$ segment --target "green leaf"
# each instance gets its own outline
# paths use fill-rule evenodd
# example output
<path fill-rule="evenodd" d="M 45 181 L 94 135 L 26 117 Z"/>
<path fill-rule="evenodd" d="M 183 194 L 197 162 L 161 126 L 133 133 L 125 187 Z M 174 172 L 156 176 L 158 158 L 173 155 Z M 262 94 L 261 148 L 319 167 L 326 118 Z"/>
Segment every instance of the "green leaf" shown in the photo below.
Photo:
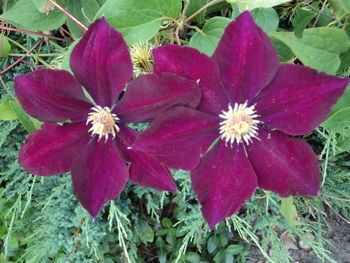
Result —
<path fill-rule="evenodd" d="M 350 84 L 349 84 L 342 96 L 341 96 L 337 102 L 333 107 L 332 109 L 332 113 L 329 115 L 331 116 L 340 110 L 344 108 L 346 108 L 350 106 L 349 104 L 350 100 Z"/>
<path fill-rule="evenodd" d="M 345 136 L 350 137 L 350 107 L 345 107 L 347 108 L 343 108 L 335 113 L 324 122 L 323 122 L 322 126 L 328 129 L 338 133 Z"/>
<path fill-rule="evenodd" d="M 209 238 L 207 244 L 207 249 L 210 254 L 211 254 L 215 251 L 218 246 L 218 239 L 214 236 L 213 236 Z"/>
<path fill-rule="evenodd" d="M 232 2 L 237 4 L 239 9 L 241 12 L 245 10 L 252 10 L 256 8 L 268 8 L 279 5 L 283 3 L 289 2 L 292 0 L 234 0 Z"/>
<path fill-rule="evenodd" d="M 73 43 L 71 43 L 63 58 L 61 66 L 61 69 L 71 72 L 72 72 L 70 66 L 70 56 L 75 46 L 79 43 L 80 39 L 76 39 Z"/>
<path fill-rule="evenodd" d="M 150 227 L 147 223 L 143 223 L 138 227 L 137 228 L 137 233 L 140 238 L 140 240 L 144 243 L 153 242 L 154 238 L 154 231 L 152 227 Z"/>
<path fill-rule="evenodd" d="M 254 18 L 255 22 L 266 32 L 272 31 L 276 31 L 279 23 L 279 18 L 277 12 L 272 8 L 260 8 L 253 10 L 251 13 Z"/>
<path fill-rule="evenodd" d="M 208 55 L 209 57 L 213 53 L 220 39 L 224 32 L 224 30 L 228 24 L 231 20 L 227 18 L 221 17 L 213 17 L 207 21 L 202 30 L 202 32 L 197 32 L 191 37 L 189 45 L 191 47 L 196 48 L 200 51 Z"/>
<path fill-rule="evenodd" d="M 229 253 L 233 255 L 236 255 L 242 252 L 244 248 L 242 245 L 238 245 L 232 244 L 234 245 L 229 245 L 226 249 L 226 253 Z"/>
<path fill-rule="evenodd" d="M 86 19 L 82 12 L 83 4 L 82 6 L 82 1 L 78 0 L 68 0 L 67 6 L 67 10 L 75 17 L 81 22 L 85 25 L 88 26 L 89 24 Z M 78 26 L 70 19 L 67 20 L 67 25 L 69 30 L 73 35 L 75 38 L 79 38 L 82 37 L 83 33 L 84 33 L 82 29 Z"/>
<path fill-rule="evenodd" d="M 32 0 L 32 1 L 34 5 L 37 9 L 38 11 L 42 13 L 47 14 L 51 11 L 54 10 L 54 6 L 50 4 L 51 3 L 47 0 Z"/>
<path fill-rule="evenodd" d="M 163 18 L 177 18 L 181 11 L 182 5 L 181 0 L 149 0 L 145 1 L 135 0 L 108 0 L 101 8 L 96 15 L 96 19 L 104 16 L 109 23 L 124 35 L 126 42 L 130 45 L 141 42 L 145 42 L 152 38 L 159 30 Z"/>
<path fill-rule="evenodd" d="M 294 204 L 293 203 L 293 198 L 291 195 L 290 197 L 284 198 L 282 198 L 280 209 L 280 212 L 289 224 L 294 225 L 299 225 L 301 224 L 298 220 L 297 210 Z"/>
<path fill-rule="evenodd" d="M 232 254 L 228 253 L 225 254 L 225 259 L 224 263 L 233 263 L 234 262 L 234 258 Z"/>
<path fill-rule="evenodd" d="M 209 2 L 209 0 L 191 0 L 188 8 L 186 11 L 186 15 L 187 17 L 191 15 L 203 6 Z M 204 10 L 191 19 L 191 21 L 200 24 L 204 24 L 206 20 L 205 17 L 207 10 L 208 9 L 204 9 Z"/>
<path fill-rule="evenodd" d="M 317 14 L 315 11 L 309 10 L 304 8 L 300 8 L 298 7 L 296 11 L 296 14 L 292 21 L 292 24 L 295 31 L 295 35 L 299 38 L 301 38 L 304 30 L 311 21 Z"/>
<path fill-rule="evenodd" d="M 279 56 L 279 60 L 282 62 L 287 62 L 291 60 L 294 56 L 294 55 L 291 49 L 285 44 L 281 41 L 276 38 L 270 34 L 269 35 L 270 39 L 271 39 L 273 44 L 276 49 Z"/>
<path fill-rule="evenodd" d="M 341 64 L 338 70 L 338 72 L 341 72 L 345 70 L 350 67 L 350 47 L 347 51 L 341 54 L 340 55 Z"/>
<path fill-rule="evenodd" d="M 56 29 L 63 25 L 67 17 L 61 11 L 56 8 L 47 15 L 39 11 L 35 6 L 32 1 L 28 0 L 20 0 L 16 5 L 2 15 L 1 14 L 0 18 L 7 20 L 18 28 L 26 29 L 36 31 L 51 30 Z"/>
<path fill-rule="evenodd" d="M 330 5 L 334 10 L 336 14 L 336 18 L 339 20 L 343 18 L 346 14 L 350 13 L 350 1 L 348 0 L 329 0 L 329 3 Z"/>
<path fill-rule="evenodd" d="M 11 101 L 10 104 L 12 108 L 16 113 L 20 122 L 24 128 L 24 129 L 30 133 L 36 130 L 37 130 L 37 128 L 30 117 L 27 114 L 23 109 L 19 103 L 15 101 Z"/>
<path fill-rule="evenodd" d="M 11 50 L 11 46 L 9 42 L 7 37 L 2 34 L 0 34 L 0 57 L 7 57 Z"/>
<path fill-rule="evenodd" d="M 258 25 L 260 27 L 266 32 L 271 31 L 276 31 L 277 28 L 279 23 L 279 18 L 277 12 L 272 8 L 260 8 L 253 10 L 251 13 L 255 21 Z M 232 3 L 232 8 L 231 19 L 234 20 L 239 16 L 241 12 L 238 7 L 236 3 Z"/>
<path fill-rule="evenodd" d="M 350 151 L 350 137 L 341 137 L 343 138 L 339 138 L 337 142 L 337 147 L 341 148 L 337 151 L 337 154 L 347 151 Z"/>
<path fill-rule="evenodd" d="M 168 218 L 164 217 L 162 220 L 162 226 L 166 228 L 171 228 L 173 224 L 172 225 L 172 221 Z"/>
<path fill-rule="evenodd" d="M 0 104 L 0 120 L 6 121 L 13 120 L 17 119 L 18 118 L 16 113 L 11 106 L 11 102 L 15 101 L 11 98 L 4 101 Z"/>
<path fill-rule="evenodd" d="M 96 0 L 68 0 L 67 7 L 68 11 L 74 16 L 81 22 L 85 25 L 88 26 L 90 25 L 101 6 L 98 4 Z M 68 19 L 67 22 L 68 27 L 70 31 L 76 39 L 77 38 L 82 37 L 83 33 L 84 33 L 82 29 L 74 22 L 70 19 Z"/>
<path fill-rule="evenodd" d="M 185 256 L 186 260 L 186 262 L 191 263 L 199 263 L 200 261 L 200 255 L 194 252 L 187 252 Z"/>
<path fill-rule="evenodd" d="M 176 242 L 176 229 L 174 228 L 172 229 L 170 229 L 167 234 L 166 237 L 166 239 L 167 243 L 174 247 Z"/>
<path fill-rule="evenodd" d="M 304 30 L 303 38 L 299 39 L 292 32 L 271 32 L 270 34 L 287 45 L 302 62 L 304 65 L 312 67 L 320 71 L 323 71 L 330 74 L 336 73 L 340 65 L 340 59 L 339 54 L 345 52 L 349 47 L 349 40 L 347 35 L 343 30 L 334 28 L 313 28 Z"/>

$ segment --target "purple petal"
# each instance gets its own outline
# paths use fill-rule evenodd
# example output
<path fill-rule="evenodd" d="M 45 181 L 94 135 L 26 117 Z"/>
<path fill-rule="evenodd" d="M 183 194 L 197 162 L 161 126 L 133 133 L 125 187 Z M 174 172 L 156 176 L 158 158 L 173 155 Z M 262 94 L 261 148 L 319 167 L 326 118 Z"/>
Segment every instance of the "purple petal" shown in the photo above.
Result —
<path fill-rule="evenodd" d="M 217 114 L 221 112 L 223 108 L 226 108 L 228 104 L 227 98 L 223 88 L 220 82 L 220 74 L 217 65 L 211 58 L 195 49 L 188 47 L 183 47 L 176 45 L 168 45 L 168 46 L 156 48 L 153 52 L 155 63 L 154 71 L 157 75 L 162 72 L 171 72 L 184 77 L 194 80 L 199 80 L 202 96 L 200 104 L 198 108 L 202 111 L 209 113 Z"/>
<path fill-rule="evenodd" d="M 121 34 L 107 24 L 103 17 L 93 23 L 80 41 L 73 50 L 70 63 L 72 71 L 81 84 L 84 86 L 98 105 L 111 107 L 115 103 L 118 96 L 124 88 L 127 81 L 131 80 L 132 74 L 132 65 L 130 55 L 126 44 Z"/>
<path fill-rule="evenodd" d="M 154 157 L 169 168 L 189 170 L 193 169 L 198 165 L 201 154 L 205 152 L 214 140 L 219 136 L 218 127 L 220 120 L 208 114 L 203 113 L 190 108 L 180 106 L 172 109 L 162 114 L 152 122 L 150 128 L 141 134 L 136 140 L 132 148 L 136 150 L 144 152 L 149 155 Z"/>
<path fill-rule="evenodd" d="M 255 100 L 257 113 L 262 116 L 261 119 L 265 125 L 271 126 L 292 135 L 302 135 L 310 132 L 318 126 L 327 116 L 330 112 L 332 107 L 344 91 L 350 79 L 342 79 L 336 76 L 327 75 L 323 73 L 319 73 L 313 69 L 298 65 L 288 65 L 286 64 L 281 66 L 279 71 L 272 83 L 261 92 Z"/>
<path fill-rule="evenodd" d="M 115 143 L 113 140 L 108 140 L 105 144 L 103 141 L 99 142 L 95 138 L 85 147 L 74 161 L 72 167 L 72 174 L 73 186 L 78 199 L 85 209 L 94 217 L 96 216 L 103 205 L 109 200 L 114 200 L 120 193 L 123 189 L 128 179 L 128 170 L 125 163 L 121 158 Z"/>
<path fill-rule="evenodd" d="M 127 148 L 129 147 L 133 144 L 136 138 L 139 134 L 137 131 L 132 129 L 127 126 L 122 124 L 118 124 L 120 130 L 117 134 L 115 140 L 117 144 L 118 147 L 123 155 L 123 157 L 125 160 L 127 159 L 126 154 L 127 153 L 129 149 Z"/>
<path fill-rule="evenodd" d="M 198 167 L 191 172 L 191 177 L 193 189 L 197 196 L 199 202 L 202 206 L 202 212 L 205 219 L 209 224 L 210 228 L 213 229 L 217 223 L 225 218 L 230 216 L 238 211 L 245 201 L 252 196 L 257 186 L 257 179 L 254 171 L 241 145 L 232 147 L 226 146 L 224 142 L 220 141 L 217 145 L 202 158 Z"/>
<path fill-rule="evenodd" d="M 292 138 L 282 132 L 276 131 L 270 131 L 263 129 L 259 129 L 259 135 L 260 141 L 256 140 L 248 146 L 248 155 L 255 170 L 258 178 L 258 184 L 261 188 L 278 193 L 280 196 L 285 197 L 292 195 L 307 195 L 316 196 L 320 186 L 320 171 L 318 158 L 309 145 L 301 139 Z"/>
<path fill-rule="evenodd" d="M 68 172 L 70 170 L 73 160 L 80 151 L 89 141 L 88 131 L 86 125 L 83 123 L 75 123 L 73 124 L 65 124 L 61 126 L 54 124 L 44 124 L 41 129 L 30 134 L 27 138 L 19 153 L 19 163 L 30 173 L 42 176 L 46 176 Z"/>
<path fill-rule="evenodd" d="M 118 147 L 123 154 L 123 159 L 131 164 L 129 171 L 130 180 L 142 186 L 154 188 L 158 190 L 172 191 L 176 191 L 176 186 L 168 170 L 162 165 L 157 161 L 144 153 L 134 150 L 129 148 L 135 140 L 138 133 L 134 130 L 124 125 L 120 125 L 120 130 L 116 137 L 116 142 Z"/>
<path fill-rule="evenodd" d="M 127 122 L 147 122 L 153 119 L 158 114 L 176 105 L 180 105 L 192 107 L 196 107 L 198 105 L 200 98 L 200 91 L 195 81 L 190 79 L 175 75 L 171 73 L 162 73 L 159 75 L 152 74 L 140 76 L 130 83 L 120 103 L 116 106 L 115 111 L 120 119 Z"/>
<path fill-rule="evenodd" d="M 16 94 L 21 104 L 26 112 L 38 120 L 45 122 L 55 122 L 68 120 L 77 121 L 85 120 L 88 112 L 92 106 L 84 95 L 81 86 L 69 72 L 61 70 L 40 69 L 27 74 L 17 76 L 15 79 L 15 88 Z"/>
<path fill-rule="evenodd" d="M 242 103 L 246 100 L 250 101 L 256 94 L 270 83 L 278 70 L 279 66 L 279 61 L 278 56 L 269 38 L 255 23 L 250 13 L 246 11 L 239 16 L 236 20 L 228 25 L 219 43 L 217 48 L 212 57 L 219 65 L 221 72 L 221 79 L 228 95 L 229 101 L 232 103 L 237 102 Z"/>
<path fill-rule="evenodd" d="M 164 191 L 176 191 L 177 189 L 176 184 L 175 184 L 169 171 L 162 165 L 154 159 L 148 156 L 144 153 L 132 150 L 129 150 L 128 159 L 131 163 L 129 171 L 130 175 L 130 180 L 142 186 L 149 187 L 159 190 Z"/>

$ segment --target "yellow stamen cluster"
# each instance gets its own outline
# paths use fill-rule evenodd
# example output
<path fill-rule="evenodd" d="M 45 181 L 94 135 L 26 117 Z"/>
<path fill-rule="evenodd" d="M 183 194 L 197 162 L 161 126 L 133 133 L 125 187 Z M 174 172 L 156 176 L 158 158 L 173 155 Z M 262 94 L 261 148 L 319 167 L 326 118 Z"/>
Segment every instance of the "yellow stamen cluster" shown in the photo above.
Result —
<path fill-rule="evenodd" d="M 235 142 L 239 143 L 244 142 L 248 144 L 252 142 L 252 138 L 257 138 L 258 132 L 258 124 L 262 122 L 254 118 L 260 117 L 256 113 L 255 109 L 255 105 L 248 107 L 246 102 L 242 104 L 235 103 L 233 109 L 229 103 L 228 107 L 228 111 L 222 111 L 222 114 L 219 115 L 220 118 L 224 119 L 220 124 L 220 129 L 221 139 L 228 143 L 228 141 L 231 145 Z"/>
<path fill-rule="evenodd" d="M 153 58 L 152 51 L 153 47 L 150 43 L 146 42 L 147 43 L 135 44 L 130 50 L 131 57 L 134 65 L 134 71 L 136 75 L 139 75 L 143 73 L 148 73 L 152 72 L 153 68 Z"/>
<path fill-rule="evenodd" d="M 98 140 L 99 142 L 103 136 L 105 138 L 105 142 L 107 142 L 109 134 L 113 134 L 112 135 L 114 139 L 116 135 L 116 132 L 119 132 L 120 128 L 118 127 L 116 123 L 119 119 L 116 114 L 111 113 L 111 108 L 107 107 L 96 106 L 91 108 L 92 112 L 88 114 L 87 123 L 86 121 L 87 126 L 90 122 L 92 127 L 88 130 L 90 131 L 93 137 L 94 134 L 98 135 Z"/>

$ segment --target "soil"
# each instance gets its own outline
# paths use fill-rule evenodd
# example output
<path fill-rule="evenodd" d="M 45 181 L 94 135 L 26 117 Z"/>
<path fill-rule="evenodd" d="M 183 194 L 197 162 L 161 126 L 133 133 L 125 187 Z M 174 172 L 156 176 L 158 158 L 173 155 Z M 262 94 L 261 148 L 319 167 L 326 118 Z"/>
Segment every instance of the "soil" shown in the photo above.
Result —
<path fill-rule="evenodd" d="M 324 246 L 331 252 L 331 256 L 336 262 L 341 263 L 350 263 L 350 224 L 343 220 L 337 219 L 333 219 L 330 223 L 330 230 L 323 236 L 333 244 Z M 319 258 L 316 255 L 310 248 L 306 247 L 301 243 L 297 242 L 298 243 L 293 243 L 285 244 L 291 249 L 288 249 L 288 253 L 293 259 L 292 263 L 325 263 L 330 262 L 327 260 L 323 261 Z M 265 263 L 266 261 L 257 248 L 252 248 L 250 252 L 249 257 L 247 263 Z M 283 263 L 281 262 L 275 262 L 278 263 Z"/>

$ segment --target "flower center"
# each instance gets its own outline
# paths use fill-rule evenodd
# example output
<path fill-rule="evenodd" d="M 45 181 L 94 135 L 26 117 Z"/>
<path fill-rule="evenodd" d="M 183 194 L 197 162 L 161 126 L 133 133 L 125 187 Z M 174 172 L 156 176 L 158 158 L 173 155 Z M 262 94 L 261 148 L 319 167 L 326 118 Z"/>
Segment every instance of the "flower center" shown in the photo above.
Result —
<path fill-rule="evenodd" d="M 256 115 L 255 105 L 248 107 L 246 102 L 242 104 L 235 103 L 233 109 L 229 103 L 228 107 L 228 111 L 222 111 L 222 113 L 218 116 L 224 120 L 220 124 L 220 128 L 221 139 L 225 141 L 226 145 L 229 141 L 231 145 L 236 141 L 239 145 L 239 143 L 244 142 L 248 144 L 252 142 L 252 138 L 257 138 L 258 132 L 258 124 L 262 122 L 255 119 L 260 116 Z"/>
<path fill-rule="evenodd" d="M 98 135 L 98 141 L 100 141 L 102 137 L 105 137 L 105 143 L 108 139 L 109 134 L 112 134 L 113 138 L 115 138 L 117 131 L 118 133 L 120 129 L 115 122 L 119 119 L 116 114 L 111 113 L 111 108 L 107 107 L 96 106 L 91 108 L 92 112 L 88 114 L 87 123 L 86 121 L 87 126 L 90 122 L 92 127 L 88 130 L 90 131 L 92 136 L 96 134 Z"/>

